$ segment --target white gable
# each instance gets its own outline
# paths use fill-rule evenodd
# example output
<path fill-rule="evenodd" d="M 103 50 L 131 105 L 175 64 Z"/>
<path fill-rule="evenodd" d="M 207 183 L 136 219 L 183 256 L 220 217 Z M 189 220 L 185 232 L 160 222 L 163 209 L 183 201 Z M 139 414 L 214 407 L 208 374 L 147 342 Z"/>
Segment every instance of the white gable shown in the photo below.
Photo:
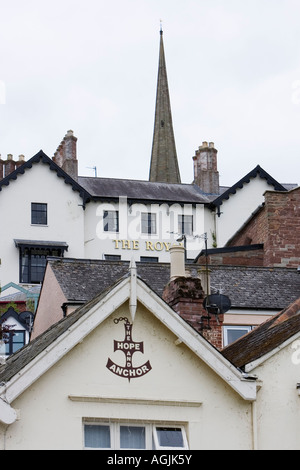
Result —
<path fill-rule="evenodd" d="M 130 299 L 131 311 L 135 310 L 135 306 L 140 302 L 149 311 L 175 335 L 177 345 L 181 342 L 185 345 L 199 358 L 206 363 L 209 368 L 220 377 L 245 400 L 255 400 L 256 386 L 254 382 L 245 380 L 242 374 L 233 366 L 214 348 L 183 320 L 159 297 L 141 280 L 128 277 L 117 285 L 105 295 L 91 302 L 82 309 L 83 313 L 81 317 L 64 332 L 60 335 L 18 373 L 7 382 L 1 393 L 5 393 L 6 399 L 10 404 L 47 371 L 65 357 L 74 347 L 80 343 L 121 306 Z"/>

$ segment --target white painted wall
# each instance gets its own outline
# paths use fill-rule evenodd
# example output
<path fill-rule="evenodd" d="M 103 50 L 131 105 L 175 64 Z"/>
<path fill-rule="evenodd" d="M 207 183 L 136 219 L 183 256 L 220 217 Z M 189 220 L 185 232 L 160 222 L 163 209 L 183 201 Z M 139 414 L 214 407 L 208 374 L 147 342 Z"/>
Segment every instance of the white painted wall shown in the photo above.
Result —
<path fill-rule="evenodd" d="M 184 424 L 191 449 L 212 449 L 219 448 L 250 449 L 252 445 L 251 416 L 251 405 L 245 401 L 184 345 L 175 346 L 176 337 L 146 309 L 139 304 L 133 326 L 133 341 L 144 341 L 144 354 L 136 352 L 133 357 L 134 367 L 150 361 L 152 369 L 148 374 L 130 381 L 115 375 L 105 367 L 108 358 L 121 365 L 125 365 L 125 355 L 120 351 L 113 351 L 114 340 L 123 341 L 125 336 L 124 322 L 114 323 L 114 319 L 125 316 L 130 317 L 127 303 L 119 309 L 12 403 L 12 407 L 19 410 L 19 419 L 6 430 L 5 442 L 2 438 L 2 447 L 9 449 L 83 449 L 83 431 L 82 424 L 84 419 L 109 420 L 123 420 L 130 423 Z M 71 401 L 70 396 L 77 397 Z"/>
<path fill-rule="evenodd" d="M 257 374 L 262 384 L 262 386 L 257 395 L 257 411 L 256 415 L 258 439 L 258 449 L 277 450 L 300 450 L 300 396 L 296 386 L 300 381 L 300 342 L 298 334 L 298 339 L 293 340 L 275 354 L 261 364 L 254 367 L 249 368 L 251 374 Z"/>
<path fill-rule="evenodd" d="M 33 164 L 32 168 L 27 170 L 15 180 L 11 180 L 10 184 L 6 187 L 2 187 L 0 194 L 0 213 L 1 217 L 0 238 L 0 256 L 1 260 L 0 271 L 1 286 L 11 282 L 19 283 L 19 250 L 14 243 L 14 239 L 57 241 L 64 241 L 70 246 L 66 256 L 79 258 L 84 256 L 84 211 L 80 205 L 82 201 L 78 193 L 73 191 L 70 185 L 65 184 L 63 180 L 57 177 L 56 172 L 49 170 L 49 166 L 45 164 Z M 31 202 L 48 203 L 48 226 L 31 225 Z"/>
<path fill-rule="evenodd" d="M 242 189 L 237 189 L 236 193 L 229 196 L 229 200 L 224 200 L 222 205 L 220 207 L 221 217 L 216 217 L 217 229 L 217 239 L 218 247 L 223 247 L 226 243 L 246 221 L 251 215 L 264 201 L 264 194 L 266 190 L 270 189 L 270 187 L 265 180 L 259 177 L 251 179 L 249 183 L 244 185 Z"/>
<path fill-rule="evenodd" d="M 205 208 L 201 203 L 195 207 L 187 203 L 183 208 L 178 204 L 169 205 L 149 204 L 134 204 L 129 208 L 126 199 L 121 198 L 118 203 L 90 202 L 87 206 L 85 212 L 85 258 L 103 259 L 105 254 L 118 255 L 125 260 L 130 260 L 133 256 L 137 262 L 141 256 L 149 256 L 158 257 L 160 262 L 170 262 L 169 248 L 179 236 L 178 229 L 178 214 L 193 215 L 194 229 L 194 237 L 187 236 L 187 249 L 189 258 L 195 258 L 204 246 L 204 239 L 198 237 L 205 233 L 205 220 L 214 217 L 209 210 L 209 215 L 205 217 Z M 104 210 L 119 210 L 119 233 L 103 231 L 103 214 Z M 141 234 L 141 212 L 150 212 L 156 214 L 157 234 Z"/>
<path fill-rule="evenodd" d="M 216 217 L 214 213 L 200 203 L 194 207 L 190 204 L 181 205 L 133 204 L 130 208 L 125 197 L 120 199 L 118 203 L 92 202 L 88 203 L 83 211 L 82 201 L 78 194 L 51 170 L 47 164 L 33 164 L 32 169 L 26 169 L 25 174 L 19 176 L 0 192 L 0 213 L 1 217 L 0 238 L 0 281 L 2 285 L 11 282 L 19 283 L 19 251 L 15 246 L 13 239 L 64 241 L 70 246 L 64 256 L 78 258 L 103 259 L 106 254 L 121 256 L 121 260 L 130 260 L 133 256 L 137 262 L 142 256 L 158 258 L 159 262 L 170 262 L 169 248 L 179 236 L 178 229 L 178 214 L 193 215 L 193 236 L 186 236 L 187 258 L 194 259 L 205 246 L 203 234 L 207 234 L 209 248 L 213 246 L 215 233 L 217 237 L 217 246 L 221 247 L 241 226 L 262 201 L 265 190 L 269 188 L 266 182 L 260 178 L 253 179 L 221 205 L 222 217 Z M 31 202 L 48 203 L 48 226 L 31 225 Z M 120 210 L 119 233 L 103 231 L 103 210 Z M 152 235 L 141 233 L 141 212 L 151 212 L 157 215 L 157 233 Z"/>

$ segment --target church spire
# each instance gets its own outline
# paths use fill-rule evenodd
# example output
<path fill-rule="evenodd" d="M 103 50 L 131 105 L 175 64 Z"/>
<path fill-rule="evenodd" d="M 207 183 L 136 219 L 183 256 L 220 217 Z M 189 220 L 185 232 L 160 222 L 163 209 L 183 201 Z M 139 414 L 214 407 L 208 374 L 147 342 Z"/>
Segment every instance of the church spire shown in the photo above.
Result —
<path fill-rule="evenodd" d="M 160 41 L 159 62 L 157 86 L 156 104 L 154 128 L 152 150 L 149 181 L 157 182 L 181 183 L 178 164 L 173 127 L 169 93 L 166 66 L 163 41 L 163 32 L 161 27 L 160 32 Z"/>

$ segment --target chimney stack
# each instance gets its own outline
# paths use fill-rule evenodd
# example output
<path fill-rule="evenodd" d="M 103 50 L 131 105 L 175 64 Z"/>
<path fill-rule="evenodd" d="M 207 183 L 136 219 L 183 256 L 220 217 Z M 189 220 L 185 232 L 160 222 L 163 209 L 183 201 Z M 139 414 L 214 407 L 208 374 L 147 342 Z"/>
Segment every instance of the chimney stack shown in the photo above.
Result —
<path fill-rule="evenodd" d="M 77 181 L 78 175 L 78 171 L 77 148 L 76 149 L 77 138 L 73 134 L 73 130 L 69 130 L 60 144 L 57 149 L 52 160 L 66 172 L 70 176 Z"/>
<path fill-rule="evenodd" d="M 25 162 L 25 156 L 23 155 L 19 155 L 19 159 L 15 164 L 16 168 L 17 168 L 24 164 Z"/>
<path fill-rule="evenodd" d="M 188 323 L 214 346 L 219 349 L 223 348 L 222 339 L 222 331 L 223 315 L 216 316 L 208 313 L 204 307 L 203 302 L 206 295 L 203 289 L 200 277 L 190 277 L 185 275 L 185 251 L 184 247 L 175 245 L 170 248 L 171 259 L 170 274 L 170 281 L 165 287 L 163 294 L 164 301 L 184 319 Z"/>
<path fill-rule="evenodd" d="M 194 167 L 194 184 L 198 185 L 203 192 L 210 194 L 219 194 L 219 173 L 217 169 L 217 151 L 214 146 L 214 142 L 203 142 L 199 149 L 195 151 L 195 156 L 193 157 Z"/>
<path fill-rule="evenodd" d="M 0 154 L 0 180 L 4 178 L 10 174 L 25 162 L 25 158 L 23 154 L 19 156 L 19 161 L 14 161 L 12 153 L 7 155 L 7 160 L 2 160 Z"/>
<path fill-rule="evenodd" d="M 5 172 L 5 176 L 7 176 L 12 173 L 15 169 L 15 163 L 13 159 L 13 155 L 12 154 L 8 154 L 7 156 L 7 160 L 4 163 Z"/>
<path fill-rule="evenodd" d="M 0 180 L 4 178 L 4 171 L 3 173 L 4 162 L 1 158 L 1 154 L 0 156 Z"/>

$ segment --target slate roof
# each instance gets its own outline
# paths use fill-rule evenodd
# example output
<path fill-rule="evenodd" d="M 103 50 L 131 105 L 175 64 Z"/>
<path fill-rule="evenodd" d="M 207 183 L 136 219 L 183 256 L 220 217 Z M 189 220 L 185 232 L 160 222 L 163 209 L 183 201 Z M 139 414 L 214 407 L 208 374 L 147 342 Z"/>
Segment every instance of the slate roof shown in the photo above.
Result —
<path fill-rule="evenodd" d="M 281 191 L 285 191 L 291 187 L 295 187 L 298 185 L 281 185 L 264 170 L 259 165 L 241 179 L 231 187 L 220 187 L 220 194 L 216 199 L 216 195 L 204 193 L 196 184 L 168 183 L 153 182 L 141 180 L 132 180 L 111 178 L 89 177 L 79 176 L 76 181 L 72 178 L 50 158 L 41 150 L 37 154 L 0 181 L 0 191 L 4 187 L 9 185 L 12 180 L 16 180 L 18 176 L 24 174 L 26 170 L 32 168 L 33 164 L 38 163 L 43 163 L 49 165 L 50 170 L 55 171 L 58 177 L 62 178 L 65 183 L 70 185 L 73 190 L 78 192 L 83 201 L 83 208 L 90 200 L 109 200 L 116 201 L 120 196 L 127 197 L 129 203 L 138 202 L 156 202 L 160 204 L 167 203 L 175 203 L 206 204 L 212 209 L 221 205 L 225 199 L 229 198 L 231 194 L 235 194 L 238 188 L 241 188 L 253 178 L 259 175 L 263 179 L 276 190 Z"/>
<path fill-rule="evenodd" d="M 9 185 L 12 180 L 16 180 L 20 175 L 24 174 L 26 170 L 32 168 L 33 164 L 40 163 L 47 164 L 51 170 L 56 172 L 58 177 L 61 177 L 65 183 L 70 185 L 74 191 L 78 191 L 83 200 L 83 206 L 92 199 L 118 200 L 121 195 L 128 198 L 129 202 L 143 202 L 156 201 L 161 204 L 165 202 L 170 203 L 210 203 L 213 197 L 203 193 L 197 185 L 191 184 L 184 184 L 162 183 L 139 180 L 133 180 L 109 178 L 78 177 L 77 182 L 72 178 L 41 150 L 37 154 L 0 181 L 0 191 L 4 187 Z"/>
<path fill-rule="evenodd" d="M 211 273 L 211 289 L 213 293 L 219 292 L 230 297 L 232 308 L 253 309 L 281 310 L 294 301 L 300 296 L 300 276 L 295 268 L 281 268 L 218 266 L 209 266 Z M 115 282 L 128 271 L 129 262 L 121 261 L 90 260 L 66 258 L 49 258 L 48 262 L 53 270 L 55 276 L 63 291 L 66 298 L 70 301 L 77 301 L 86 302 Z M 163 290 L 170 278 L 170 263 L 143 263 L 137 262 L 137 274 L 161 297 Z M 190 270 L 191 276 L 196 277 L 201 266 L 194 264 L 188 264 L 186 268 Z"/>
<path fill-rule="evenodd" d="M 0 382 L 5 383 L 14 376 L 33 359 L 44 350 L 81 318 L 89 309 L 107 294 L 107 292 L 129 275 L 128 268 L 130 263 L 124 262 L 113 262 L 97 260 L 77 260 L 64 258 L 60 259 L 53 258 L 48 261 L 60 283 L 64 292 L 74 297 L 74 293 L 78 288 L 82 299 L 91 297 L 87 303 L 53 325 L 43 333 L 15 353 L 8 357 L 5 364 L 0 366 Z M 269 340 L 269 347 L 273 347 L 281 341 L 300 329 L 300 304 L 299 299 L 294 305 L 298 313 L 293 317 L 289 308 L 274 317 L 250 333 L 245 348 L 241 348 L 237 342 L 224 349 L 221 353 L 238 368 L 250 361 L 251 350 L 256 354 L 251 355 L 254 358 L 263 351 L 261 342 L 265 332 L 270 333 L 273 325 L 273 331 L 278 334 L 277 339 Z M 166 264 L 147 264 L 137 263 L 137 272 L 139 277 L 147 282 L 144 278 L 148 279 L 150 287 L 155 287 L 159 293 L 169 278 L 170 266 Z M 299 282 L 295 280 L 300 278 L 296 270 L 284 269 L 274 269 L 277 280 L 284 284 L 284 279 L 290 278 L 291 286 L 294 282 L 294 288 L 299 287 Z M 232 273 L 232 267 L 223 267 L 219 270 L 213 266 L 213 271 L 217 274 L 216 279 L 222 277 L 229 284 Z M 195 275 L 199 266 L 191 266 L 191 274 Z M 264 337 L 263 342 L 264 351 L 267 350 L 267 337 Z M 251 269 L 254 281 L 257 272 Z M 275 276 L 275 289 L 280 287 L 276 282 Z M 106 286 L 114 277 L 115 281 Z M 238 341 L 245 341 L 245 336 Z M 285 291 L 291 294 L 289 288 Z M 288 294 L 284 297 L 287 301 Z M 238 268 L 235 273 L 238 275 Z M 79 282 L 83 282 L 82 287 Z M 262 267 L 260 270 L 265 271 Z"/>
<path fill-rule="evenodd" d="M 162 203 L 166 202 L 189 203 L 209 203 L 212 199 L 210 196 L 202 192 L 198 186 L 193 184 L 186 184 L 154 182 L 139 180 L 131 180 L 111 178 L 89 177 L 78 177 L 78 183 L 95 199 L 109 199 L 116 200 L 121 196 L 126 197 L 130 201 L 148 202 L 153 200 Z"/>
<path fill-rule="evenodd" d="M 0 365 L 0 384 L 8 381 L 26 366 L 33 359 L 50 345 L 61 335 L 69 329 L 74 324 L 94 305 L 102 299 L 106 295 L 106 291 L 103 292 L 84 305 L 54 324 L 36 338 L 7 358 L 5 364 Z M 124 279 L 120 279 L 114 284 L 116 285 Z M 127 271 L 127 277 L 129 274 Z M 115 286 L 111 286 L 112 289 Z"/>
<path fill-rule="evenodd" d="M 260 358 L 273 350 L 292 337 L 300 331 L 300 297 L 298 299 L 281 312 L 275 315 L 257 327 L 222 350 L 222 355 L 237 367 L 244 368 L 247 364 Z"/>

